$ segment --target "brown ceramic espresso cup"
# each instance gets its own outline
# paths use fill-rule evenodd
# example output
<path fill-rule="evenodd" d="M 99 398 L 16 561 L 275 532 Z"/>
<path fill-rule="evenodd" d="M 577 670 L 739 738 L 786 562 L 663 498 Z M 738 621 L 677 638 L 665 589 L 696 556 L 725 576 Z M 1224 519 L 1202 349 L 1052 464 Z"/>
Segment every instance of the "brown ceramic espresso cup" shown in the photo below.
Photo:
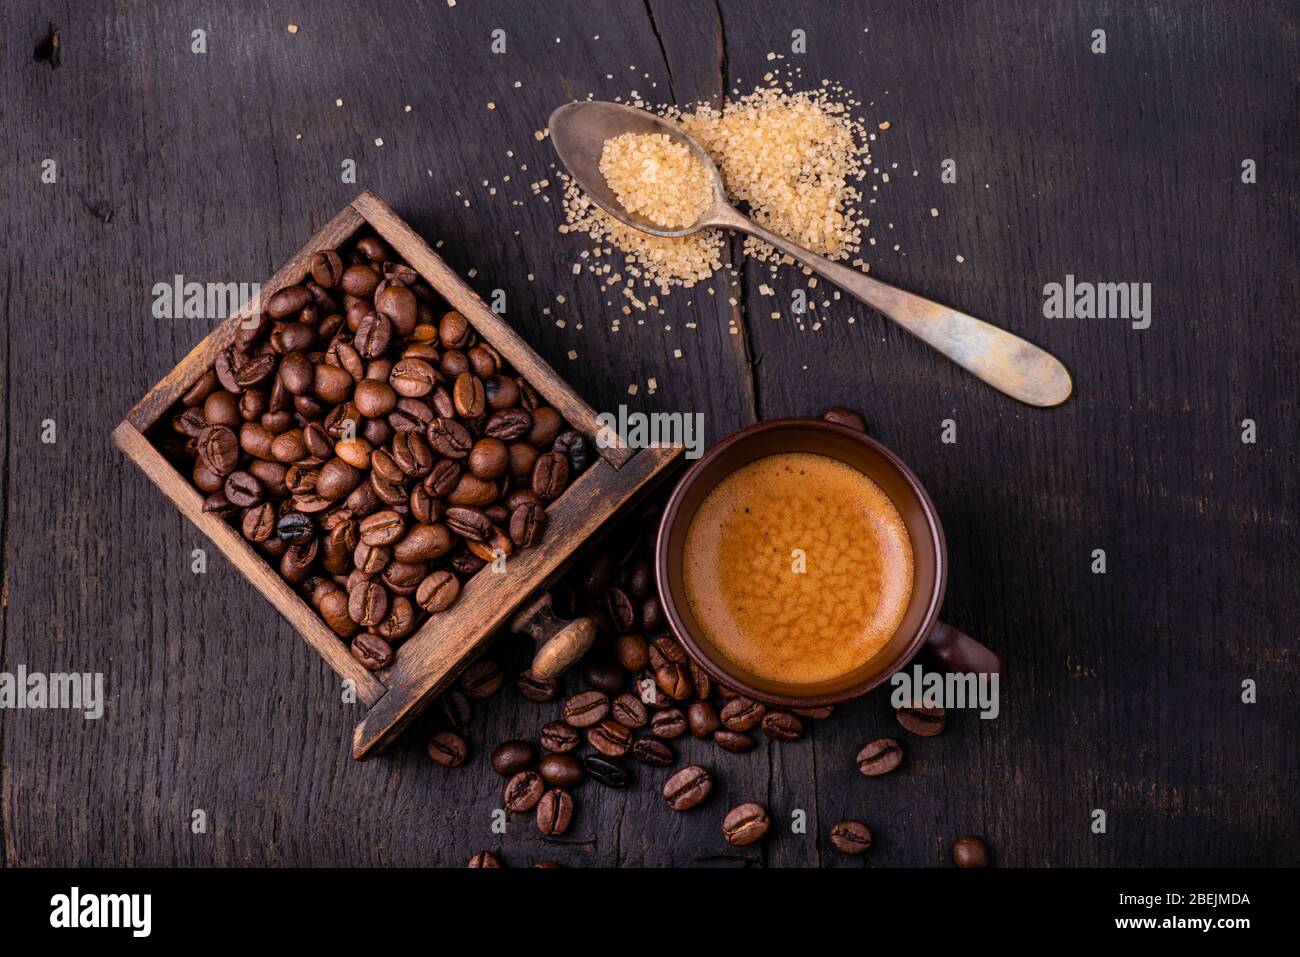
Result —
<path fill-rule="evenodd" d="M 938 619 L 946 582 L 946 549 L 944 535 L 932 501 L 910 469 L 890 450 L 859 431 L 821 420 L 783 419 L 756 424 L 724 438 L 687 470 L 668 499 L 660 525 L 656 555 L 656 573 L 664 611 L 671 628 L 693 659 L 714 679 L 753 699 L 784 707 L 812 707 L 839 702 L 875 689 L 923 651 L 935 666 L 950 672 L 1000 673 L 1003 663 L 993 651 Z M 846 464 L 873 481 L 892 501 L 902 520 L 912 552 L 913 578 L 910 598 L 892 637 L 863 664 L 833 678 L 810 683 L 777 680 L 756 674 L 727 657 L 707 637 L 687 597 L 685 582 L 685 551 L 688 528 L 707 496 L 723 479 L 757 459 L 790 452 L 819 454 Z"/>

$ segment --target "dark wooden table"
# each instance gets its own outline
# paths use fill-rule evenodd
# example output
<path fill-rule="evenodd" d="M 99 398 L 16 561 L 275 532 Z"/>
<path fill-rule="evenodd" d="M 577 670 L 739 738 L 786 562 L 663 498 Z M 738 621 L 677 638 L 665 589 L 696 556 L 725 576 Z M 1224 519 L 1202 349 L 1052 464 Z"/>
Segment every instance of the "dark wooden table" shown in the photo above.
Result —
<path fill-rule="evenodd" d="M 0 711 L 0 860 L 12 865 L 452 864 L 485 847 L 517 866 L 545 856 L 571 865 L 862 865 L 828 849 L 828 827 L 846 815 L 867 820 L 877 836 L 866 865 L 943 865 L 957 835 L 983 834 L 1001 865 L 1295 864 L 1300 850 L 1296 687 L 1300 552 L 1297 512 L 1297 6 L 1290 2 L 719 3 L 313 2 L 291 16 L 264 2 L 129 4 L 90 0 L 69 6 L 17 3 L 3 32 L 5 199 L 2 463 L 3 671 L 104 671 L 109 705 L 99 722 L 66 711 Z M 952 566 L 944 617 L 999 649 L 1011 664 L 996 722 L 959 712 L 938 739 L 909 739 L 905 769 L 879 781 L 858 776 L 852 757 L 866 739 L 898 731 L 883 693 L 842 708 L 803 740 L 736 757 L 689 740 L 678 751 L 715 768 L 722 792 L 697 813 L 669 813 L 649 773 L 628 793 L 582 787 L 578 819 L 562 842 L 545 843 L 527 818 L 493 834 L 501 786 L 484 755 L 501 738 L 531 734 L 552 712 L 505 692 L 477 712 L 473 763 L 448 773 L 424 757 L 427 719 L 380 759 L 354 764 L 347 740 L 360 709 L 342 704 L 334 676 L 216 552 L 205 576 L 189 570 L 198 535 L 108 441 L 111 427 L 211 326 L 150 315 L 155 281 L 260 281 L 362 187 L 380 193 L 483 292 L 505 289 L 510 320 L 597 408 L 704 412 L 709 442 L 750 421 L 850 405 L 923 476 L 944 517 Z M 580 244 L 556 233 L 559 209 L 530 196 L 528 183 L 555 175 L 551 145 L 533 138 L 554 105 L 589 93 L 688 102 L 759 83 L 771 52 L 858 92 L 871 125 L 888 120 L 876 159 L 899 167 L 878 196 L 872 273 L 1020 332 L 1064 358 L 1075 376 L 1076 397 L 1058 410 L 1032 410 L 997 394 L 863 308 L 835 302 L 816 333 L 768 314 L 788 304 L 793 275 L 762 296 L 767 269 L 747 265 L 738 308 L 729 307 L 723 284 L 667 300 L 668 315 L 608 328 L 615 311 L 571 266 Z M 1044 319 L 1043 286 L 1066 278 L 1153 284 L 1150 329 L 1118 319 Z M 731 850 L 718 835 L 725 807 L 752 798 L 768 804 L 777 827 L 762 846 Z M 60 30 L 60 65 L 33 58 L 53 16 Z M 957 183 L 940 182 L 943 159 L 957 160 Z M 357 184 L 340 182 L 343 160 L 356 160 Z M 790 53 L 793 30 L 806 31 L 807 53 Z M 1093 29 L 1105 29 L 1107 53 L 1091 53 Z M 57 182 L 42 184 L 43 160 L 56 160 Z M 193 810 L 206 812 L 207 833 L 191 833 Z M 1093 809 L 1106 811 L 1106 833 L 1092 833 Z M 207 53 L 192 53 L 193 30 L 205 30 Z M 1106 574 L 1091 572 L 1095 548 L 1106 551 Z M 506 53 L 490 50 L 493 29 L 505 30 Z"/>

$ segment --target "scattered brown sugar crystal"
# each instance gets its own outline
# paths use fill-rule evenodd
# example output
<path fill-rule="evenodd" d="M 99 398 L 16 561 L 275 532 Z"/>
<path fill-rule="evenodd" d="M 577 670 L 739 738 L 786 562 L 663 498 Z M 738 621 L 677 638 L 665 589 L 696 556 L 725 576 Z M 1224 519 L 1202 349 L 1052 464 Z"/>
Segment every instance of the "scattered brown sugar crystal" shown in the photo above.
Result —
<path fill-rule="evenodd" d="M 794 92 L 776 84 L 727 101 L 720 110 L 704 103 L 685 108 L 659 107 L 653 111 L 677 122 L 706 149 L 720 171 L 729 200 L 742 205 L 756 222 L 832 260 L 851 259 L 860 249 L 869 222 L 862 210 L 863 194 L 857 186 L 873 168 L 869 145 L 875 136 L 853 112 L 860 104 L 835 85 L 825 83 L 818 90 Z M 656 238 L 624 225 L 598 207 L 573 180 L 564 176 L 562 233 L 584 233 L 595 243 L 581 254 L 582 265 L 600 281 L 602 290 L 618 289 L 628 302 L 623 311 L 645 310 L 654 293 L 665 294 L 677 286 L 690 288 L 720 270 L 724 233 L 708 229 L 684 238 Z M 660 134 L 625 134 L 606 143 L 600 168 L 626 209 L 673 229 L 691 224 L 709 200 L 709 176 L 687 148 Z M 742 253 L 769 264 L 773 271 L 794 262 L 767 244 L 747 236 Z M 631 105 L 651 109 L 639 99 Z"/>
<path fill-rule="evenodd" d="M 712 199 L 711 177 L 689 147 L 672 139 L 665 134 L 646 134 L 626 133 L 606 141 L 603 147 L 599 168 L 621 204 L 629 212 L 667 229 L 685 228 L 696 222 Z"/>

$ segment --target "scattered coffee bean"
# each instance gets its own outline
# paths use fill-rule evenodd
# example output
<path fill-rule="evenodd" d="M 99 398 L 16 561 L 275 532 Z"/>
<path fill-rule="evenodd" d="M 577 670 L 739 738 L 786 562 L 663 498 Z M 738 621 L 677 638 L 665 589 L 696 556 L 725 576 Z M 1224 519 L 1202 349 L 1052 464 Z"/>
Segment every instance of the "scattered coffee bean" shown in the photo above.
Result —
<path fill-rule="evenodd" d="M 538 765 L 538 773 L 549 786 L 570 790 L 581 782 L 585 774 L 583 766 L 579 760 L 568 754 L 549 754 L 541 759 Z"/>
<path fill-rule="evenodd" d="M 802 722 L 793 713 L 782 711 L 769 711 L 761 720 L 761 729 L 770 738 L 780 741 L 793 741 L 798 739 L 802 736 L 803 730 Z"/>
<path fill-rule="evenodd" d="M 897 708 L 896 715 L 898 723 L 906 730 L 915 735 L 926 737 L 938 735 L 943 729 L 945 721 L 945 712 L 944 708 L 917 707 Z"/>
<path fill-rule="evenodd" d="M 611 713 L 614 719 L 626 726 L 634 729 L 643 727 L 650 721 L 648 710 L 639 697 L 630 693 L 623 693 L 614 699 L 611 706 Z"/>
<path fill-rule="evenodd" d="M 466 696 L 473 700 L 483 700 L 490 697 L 498 691 L 504 682 L 504 675 L 496 662 L 488 658 L 482 658 L 470 665 L 461 675 L 459 685 Z"/>
<path fill-rule="evenodd" d="M 558 721 L 548 723 L 541 728 L 539 735 L 540 742 L 543 748 L 552 753 L 566 753 L 576 749 L 581 742 L 579 732 L 568 724 Z"/>
<path fill-rule="evenodd" d="M 573 799 L 566 790 L 555 788 L 546 791 L 537 805 L 536 820 L 539 831 L 545 836 L 557 836 L 566 832 L 570 825 L 574 809 Z"/>
<path fill-rule="evenodd" d="M 732 808 L 725 816 L 723 822 L 723 835 L 725 840 L 732 845 L 743 846 L 756 842 L 767 833 L 770 823 L 765 809 L 757 803 L 747 802 Z"/>
<path fill-rule="evenodd" d="M 746 753 L 754 749 L 756 742 L 749 734 L 741 732 L 735 732 L 724 729 L 714 732 L 713 739 L 717 745 L 727 751 L 734 753 Z"/>
<path fill-rule="evenodd" d="M 617 761 L 599 755 L 594 754 L 586 756 L 582 761 L 588 775 L 599 783 L 612 788 L 626 788 L 631 780 L 629 772 Z"/>
<path fill-rule="evenodd" d="M 832 826 L 830 833 L 830 841 L 835 848 L 842 853 L 850 855 L 856 855 L 864 853 L 872 846 L 872 834 L 868 827 L 860 821 L 852 820 L 843 820 Z"/>
<path fill-rule="evenodd" d="M 864 776 L 879 776 L 889 773 L 899 766 L 903 757 L 903 751 L 898 741 L 891 738 L 880 738 L 867 743 L 859 752 L 856 759 L 858 769 Z"/>
<path fill-rule="evenodd" d="M 504 777 L 511 777 L 518 773 L 527 769 L 532 765 L 535 755 L 533 746 L 527 742 L 520 740 L 510 740 L 498 745 L 491 754 L 491 764 L 496 773 Z"/>
<path fill-rule="evenodd" d="M 633 741 L 633 736 L 628 728 L 615 720 L 609 719 L 600 722 L 587 731 L 587 742 L 596 750 L 608 757 L 621 757 L 628 753 Z"/>
<path fill-rule="evenodd" d="M 642 737 L 635 740 L 631 749 L 631 755 L 635 760 L 648 765 L 659 767 L 669 767 L 673 762 L 675 757 L 671 747 L 659 740 L 647 737 Z"/>
<path fill-rule="evenodd" d="M 960 838 L 954 844 L 952 854 L 954 863 L 960 868 L 986 868 L 989 864 L 989 855 L 985 843 L 979 837 L 967 835 Z"/>
<path fill-rule="evenodd" d="M 866 423 L 861 415 L 849 409 L 842 407 L 832 407 L 823 414 L 822 418 L 827 421 L 848 427 L 860 432 L 866 432 Z"/>
<path fill-rule="evenodd" d="M 720 715 L 722 723 L 727 729 L 737 733 L 747 731 L 758 725 L 763 718 L 767 710 L 765 705 L 745 697 L 738 697 L 730 699 L 723 708 Z"/>
<path fill-rule="evenodd" d="M 521 695 L 527 700 L 539 703 L 553 700 L 558 692 L 558 683 L 553 679 L 547 679 L 537 678 L 530 668 L 521 673 L 516 680 L 516 687 Z"/>
<path fill-rule="evenodd" d="M 439 731 L 433 735 L 428 745 L 427 750 L 430 757 L 435 763 L 445 767 L 456 767 L 463 763 L 468 755 L 469 751 L 467 742 L 461 735 L 453 731 Z"/>
<path fill-rule="evenodd" d="M 563 711 L 565 722 L 576 728 L 586 728 L 594 725 L 605 719 L 609 712 L 609 698 L 605 693 L 593 690 L 574 695 L 564 703 Z"/>
<path fill-rule="evenodd" d="M 506 810 L 517 813 L 526 812 L 532 809 L 539 803 L 545 790 L 545 783 L 537 772 L 527 770 L 516 773 L 507 783 L 504 792 L 503 805 Z"/>
<path fill-rule="evenodd" d="M 669 806 L 673 811 L 681 812 L 692 809 L 702 803 L 710 794 L 712 787 L 712 777 L 706 769 L 696 764 L 684 768 L 670 777 L 663 787 L 663 795 Z"/>
<path fill-rule="evenodd" d="M 650 723 L 650 732 L 655 737 L 668 740 L 674 739 L 686 733 L 688 727 L 685 715 L 677 708 L 673 707 L 658 711 L 652 716 Z"/>

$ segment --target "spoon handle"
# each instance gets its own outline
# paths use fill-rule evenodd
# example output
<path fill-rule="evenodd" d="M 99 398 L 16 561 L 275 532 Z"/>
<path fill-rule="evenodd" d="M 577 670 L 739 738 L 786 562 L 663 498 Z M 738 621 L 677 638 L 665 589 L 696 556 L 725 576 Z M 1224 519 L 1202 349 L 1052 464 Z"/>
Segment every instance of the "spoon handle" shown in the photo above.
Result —
<path fill-rule="evenodd" d="M 789 255 L 881 313 L 993 387 L 1027 404 L 1044 407 L 1059 405 L 1070 396 L 1073 382 L 1065 366 L 1051 354 L 1019 337 L 976 318 L 882 282 L 859 271 L 831 261 L 761 227 L 735 210 L 716 225 L 747 232 Z"/>

